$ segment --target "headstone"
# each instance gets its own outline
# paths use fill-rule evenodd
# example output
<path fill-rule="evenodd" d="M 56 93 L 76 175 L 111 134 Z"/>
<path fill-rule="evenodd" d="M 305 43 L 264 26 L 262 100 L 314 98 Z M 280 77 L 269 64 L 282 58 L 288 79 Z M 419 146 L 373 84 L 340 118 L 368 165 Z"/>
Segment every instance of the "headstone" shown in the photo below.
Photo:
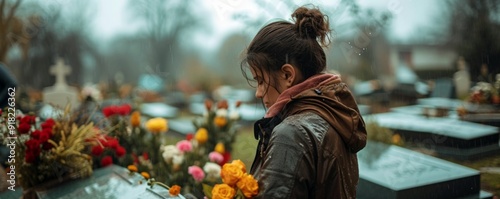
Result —
<path fill-rule="evenodd" d="M 500 135 L 498 127 L 458 120 L 453 118 L 441 117 L 427 117 L 396 112 L 366 115 L 364 119 L 372 119 L 383 127 L 388 128 L 401 135 L 406 142 L 419 144 L 437 153 L 439 155 L 461 159 L 474 159 L 488 155 L 498 153 L 500 150 L 499 141 Z"/>
<path fill-rule="evenodd" d="M 492 194 L 480 190 L 480 172 L 466 167 L 396 146 L 390 146 L 382 143 L 374 142 L 368 142 L 366 147 L 358 153 L 359 176 L 360 178 L 357 190 L 357 199 L 375 199 L 379 198 L 384 199 L 395 199 L 402 198 L 406 199 L 419 198 L 424 198 L 428 199 L 437 198 L 491 198 Z"/>
<path fill-rule="evenodd" d="M 64 109 L 68 105 L 72 106 L 72 111 L 79 107 L 79 102 L 78 91 L 76 88 L 68 86 L 66 82 L 65 77 L 67 75 L 71 72 L 71 68 L 65 65 L 63 59 L 60 58 L 56 60 L 56 64 L 50 68 L 50 73 L 56 76 L 56 81 L 54 86 L 45 88 L 43 92 L 43 103 L 48 104 L 55 106 L 55 107 Z"/>
<path fill-rule="evenodd" d="M 168 105 L 164 103 L 145 103 L 141 105 L 141 113 L 147 116 L 151 117 L 155 117 L 172 118 L 177 117 L 178 113 L 178 108 L 171 106 Z"/>
<path fill-rule="evenodd" d="M 453 79 L 453 83 L 455 87 L 455 91 L 457 99 L 465 99 L 469 94 L 471 86 L 471 81 L 470 74 L 467 70 L 465 64 L 466 63 L 462 60 L 460 61 L 459 62 L 458 71 L 454 74 Z"/>
<path fill-rule="evenodd" d="M 39 199 L 60 198 L 76 198 L 83 199 L 106 198 L 122 198 L 126 199 L 147 198 L 166 198 L 185 199 L 184 195 L 172 196 L 170 195 L 168 189 L 158 186 L 149 187 L 144 179 L 138 173 L 130 175 L 128 169 L 114 165 L 94 170 L 93 175 L 87 178 L 80 179 L 63 183 L 58 186 L 45 191 L 36 192 Z M 20 198 L 22 191 L 21 189 L 16 189 L 15 193 L 11 191 L 0 193 L 0 198 Z M 142 183 L 138 182 L 142 179 Z"/>
<path fill-rule="evenodd" d="M 433 90 L 431 94 L 431 97 L 452 98 L 455 96 L 455 93 L 453 81 L 451 78 L 439 78 L 434 81 L 435 83 L 434 89 Z"/>

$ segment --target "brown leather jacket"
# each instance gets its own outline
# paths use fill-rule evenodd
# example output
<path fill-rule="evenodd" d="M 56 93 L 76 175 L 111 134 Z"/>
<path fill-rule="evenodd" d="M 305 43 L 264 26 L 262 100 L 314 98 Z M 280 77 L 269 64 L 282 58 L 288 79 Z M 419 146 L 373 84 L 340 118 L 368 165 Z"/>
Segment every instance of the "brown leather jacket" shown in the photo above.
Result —
<path fill-rule="evenodd" d="M 356 198 L 356 188 L 359 176 L 357 158 L 356 153 L 366 145 L 366 132 L 364 122 L 360 114 L 355 101 L 347 86 L 339 81 L 316 88 L 306 90 L 295 96 L 284 107 L 283 111 L 276 116 L 259 120 L 255 124 L 255 136 L 259 141 L 255 158 L 250 171 L 259 183 L 259 194 L 257 198 L 351 198 Z"/>

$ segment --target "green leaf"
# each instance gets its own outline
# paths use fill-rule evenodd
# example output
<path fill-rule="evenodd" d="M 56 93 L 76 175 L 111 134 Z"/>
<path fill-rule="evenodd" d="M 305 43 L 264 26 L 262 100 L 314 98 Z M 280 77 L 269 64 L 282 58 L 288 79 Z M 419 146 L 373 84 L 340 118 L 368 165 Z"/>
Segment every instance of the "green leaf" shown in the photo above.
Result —
<path fill-rule="evenodd" d="M 212 198 L 212 192 L 213 186 L 208 185 L 204 183 L 202 184 L 203 190 L 203 191 L 206 197 L 210 199 Z"/>

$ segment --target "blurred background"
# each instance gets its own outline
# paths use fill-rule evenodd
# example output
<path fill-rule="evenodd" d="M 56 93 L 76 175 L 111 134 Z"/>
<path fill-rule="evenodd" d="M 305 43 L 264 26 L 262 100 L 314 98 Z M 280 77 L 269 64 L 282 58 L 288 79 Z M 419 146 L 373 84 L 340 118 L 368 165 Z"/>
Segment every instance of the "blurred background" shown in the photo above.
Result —
<path fill-rule="evenodd" d="M 241 0 L 191 1 L 169 0 L 115 0 L 103 1 L 51 0 L 47 1 L 23 0 L 1 0 L 0 61 L 18 82 L 18 96 L 24 96 L 30 102 L 23 102 L 26 110 L 36 109 L 35 103 L 41 101 L 43 88 L 54 85 L 55 78 L 48 69 L 56 63 L 56 58 L 62 58 L 72 71 L 66 76 L 66 83 L 81 90 L 87 86 L 100 89 L 103 99 L 128 97 L 138 91 L 144 101 L 160 101 L 181 106 L 200 93 L 211 96 L 216 89 L 228 92 L 232 89 L 243 89 L 253 91 L 241 74 L 240 66 L 241 54 L 259 29 L 269 22 L 280 19 L 291 20 L 290 15 L 297 6 L 314 3 L 310 1 L 293 0 L 276 2 L 268 0 L 245 1 Z M 480 75 L 481 66 L 485 65 L 490 75 L 500 72 L 500 40 L 498 36 L 500 27 L 499 2 L 494 0 L 473 1 L 469 0 L 440 1 L 388 0 L 371 1 L 365 0 L 332 0 L 314 2 L 329 18 L 333 32 L 331 46 L 327 49 L 329 70 L 341 74 L 343 79 L 350 85 L 362 103 L 378 103 L 383 105 L 397 100 L 409 103 L 419 97 L 433 95 L 433 88 L 451 83 L 451 79 L 462 62 L 474 83 Z M 454 93 L 434 93 L 434 95 L 454 95 Z"/>

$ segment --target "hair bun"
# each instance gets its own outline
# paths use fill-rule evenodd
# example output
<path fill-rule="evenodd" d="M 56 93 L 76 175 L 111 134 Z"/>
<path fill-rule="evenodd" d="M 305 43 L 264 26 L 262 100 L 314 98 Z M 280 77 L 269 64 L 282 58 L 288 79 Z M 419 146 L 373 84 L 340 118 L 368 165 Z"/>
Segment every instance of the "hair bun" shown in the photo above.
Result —
<path fill-rule="evenodd" d="M 327 16 L 322 13 L 319 9 L 315 8 L 310 9 L 303 6 L 296 9 L 292 15 L 293 19 L 294 18 L 296 30 L 297 30 L 301 37 L 305 38 L 316 39 L 318 38 L 320 43 L 325 46 L 329 44 L 329 34 L 330 30 Z"/>

